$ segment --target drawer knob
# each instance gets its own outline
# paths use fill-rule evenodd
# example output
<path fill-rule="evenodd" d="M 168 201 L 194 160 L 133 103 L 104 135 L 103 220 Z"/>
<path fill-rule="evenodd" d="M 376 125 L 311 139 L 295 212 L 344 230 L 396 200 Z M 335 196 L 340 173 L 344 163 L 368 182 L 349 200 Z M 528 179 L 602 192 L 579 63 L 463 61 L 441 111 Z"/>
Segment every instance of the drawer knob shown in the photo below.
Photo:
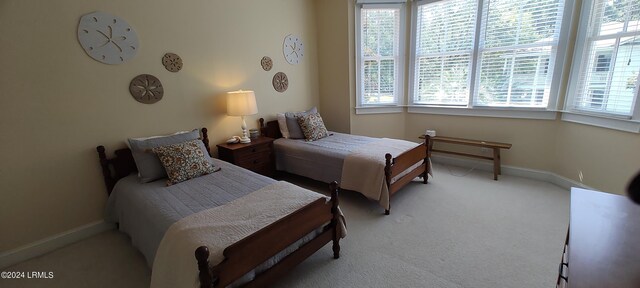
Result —
<path fill-rule="evenodd" d="M 251 152 L 256 152 L 256 148 L 252 148 Z"/>
<path fill-rule="evenodd" d="M 254 159 L 253 164 L 256 164 L 260 161 L 256 160 L 255 160 Z"/>

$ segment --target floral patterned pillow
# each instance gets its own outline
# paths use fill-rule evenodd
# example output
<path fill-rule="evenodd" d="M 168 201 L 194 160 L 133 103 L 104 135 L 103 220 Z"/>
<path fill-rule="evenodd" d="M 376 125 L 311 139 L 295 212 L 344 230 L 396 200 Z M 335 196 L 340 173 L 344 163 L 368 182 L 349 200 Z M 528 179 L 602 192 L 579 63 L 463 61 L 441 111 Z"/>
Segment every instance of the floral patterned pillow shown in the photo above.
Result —
<path fill-rule="evenodd" d="M 167 186 L 168 186 L 217 171 L 216 167 L 212 164 L 198 144 L 199 139 L 186 142 L 165 146 L 156 147 L 151 150 L 157 155 L 164 167 L 168 175 Z"/>
<path fill-rule="evenodd" d="M 305 141 L 314 141 L 328 136 L 328 132 L 321 117 L 319 113 L 316 112 L 299 116 L 297 120 L 305 137 Z"/>

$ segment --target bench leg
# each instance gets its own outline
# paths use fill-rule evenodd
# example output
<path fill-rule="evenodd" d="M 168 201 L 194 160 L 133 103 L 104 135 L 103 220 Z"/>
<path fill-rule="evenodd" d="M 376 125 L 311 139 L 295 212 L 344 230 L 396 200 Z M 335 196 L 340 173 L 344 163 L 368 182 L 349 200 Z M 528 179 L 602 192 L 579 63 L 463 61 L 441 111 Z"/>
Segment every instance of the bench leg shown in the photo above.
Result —
<path fill-rule="evenodd" d="M 498 175 L 502 174 L 501 173 L 500 156 L 500 152 L 499 148 L 494 148 L 493 151 L 493 159 L 494 163 L 493 168 L 494 176 L 494 180 L 498 181 Z"/>

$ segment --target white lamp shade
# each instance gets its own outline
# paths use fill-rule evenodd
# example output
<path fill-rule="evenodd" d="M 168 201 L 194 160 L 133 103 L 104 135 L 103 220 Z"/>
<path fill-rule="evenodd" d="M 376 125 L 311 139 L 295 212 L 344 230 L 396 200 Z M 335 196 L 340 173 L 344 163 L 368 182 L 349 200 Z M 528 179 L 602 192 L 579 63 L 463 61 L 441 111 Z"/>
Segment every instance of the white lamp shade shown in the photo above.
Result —
<path fill-rule="evenodd" d="M 253 115 L 258 113 L 255 95 L 254 91 L 248 91 L 238 90 L 240 91 L 227 92 L 227 115 L 232 116 L 242 116 Z"/>

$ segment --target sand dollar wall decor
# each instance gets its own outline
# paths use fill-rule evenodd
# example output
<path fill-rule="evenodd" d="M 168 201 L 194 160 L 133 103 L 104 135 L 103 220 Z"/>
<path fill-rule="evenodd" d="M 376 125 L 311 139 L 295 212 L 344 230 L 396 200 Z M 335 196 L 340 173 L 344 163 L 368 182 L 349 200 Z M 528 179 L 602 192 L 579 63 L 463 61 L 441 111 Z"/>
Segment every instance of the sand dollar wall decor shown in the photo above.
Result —
<path fill-rule="evenodd" d="M 272 69 L 273 65 L 272 59 L 270 57 L 266 56 L 264 56 L 261 60 L 261 65 L 264 71 L 269 71 Z"/>
<path fill-rule="evenodd" d="M 173 72 L 177 72 L 181 70 L 183 65 L 182 59 L 176 54 L 172 53 L 167 53 L 162 57 L 162 62 L 164 66 L 168 71 Z"/>
<path fill-rule="evenodd" d="M 302 41 L 299 37 L 292 34 L 288 34 L 285 38 L 283 42 L 283 53 L 285 58 L 288 63 L 294 65 L 300 63 L 304 55 L 304 47 Z"/>
<path fill-rule="evenodd" d="M 146 74 L 142 74 L 135 77 L 130 83 L 129 90 L 134 99 L 135 99 L 139 102 L 146 104 L 152 104 L 157 102 L 161 100 L 163 96 L 163 88 L 161 83 L 159 79 L 152 75 Z"/>
<path fill-rule="evenodd" d="M 98 11 L 82 16 L 78 25 L 78 40 L 85 51 L 89 56 L 97 61 L 107 64 L 118 64 L 123 63 L 135 56 L 139 46 L 137 35 L 131 26 L 124 20 L 116 16 L 100 11 Z"/>
<path fill-rule="evenodd" d="M 274 88 L 277 92 L 281 92 L 281 93 L 287 90 L 288 86 L 288 78 L 286 74 L 282 72 L 279 72 L 274 75 L 272 82 Z"/>

